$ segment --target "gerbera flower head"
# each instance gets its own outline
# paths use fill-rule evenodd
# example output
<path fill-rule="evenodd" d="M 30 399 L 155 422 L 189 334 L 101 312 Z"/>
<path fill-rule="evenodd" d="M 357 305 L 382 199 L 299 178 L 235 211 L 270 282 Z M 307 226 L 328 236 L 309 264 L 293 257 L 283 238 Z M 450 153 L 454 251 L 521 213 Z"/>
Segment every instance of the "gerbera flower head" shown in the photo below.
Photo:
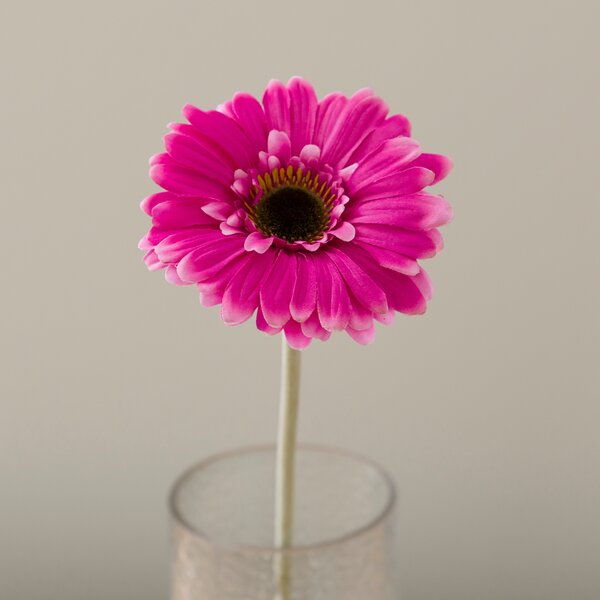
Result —
<path fill-rule="evenodd" d="M 196 284 L 203 306 L 221 305 L 221 316 L 226 325 L 238 325 L 256 314 L 257 328 L 271 335 L 283 331 L 290 346 L 300 350 L 315 338 L 326 341 L 334 330 L 346 331 L 357 343 L 370 343 L 375 337 L 375 320 L 388 325 L 396 313 L 422 314 L 431 296 L 431 282 L 418 260 L 432 257 L 443 247 L 438 227 L 450 221 L 453 210 L 443 197 L 423 190 L 446 176 L 452 164 L 442 155 L 422 153 L 419 145 L 410 135 L 410 124 L 403 115 L 389 115 L 386 104 L 366 88 L 349 97 L 334 92 L 319 101 L 311 84 L 296 76 L 286 84 L 271 80 L 260 102 L 249 94 L 239 93 L 215 110 L 204 111 L 188 104 L 182 111 L 188 123 L 172 123 L 165 139 L 165 152 L 150 158 L 150 177 L 165 190 L 145 198 L 140 207 L 152 218 L 152 227 L 139 245 L 146 252 L 144 260 L 151 270 L 164 269 L 167 282 L 180 285 Z"/>

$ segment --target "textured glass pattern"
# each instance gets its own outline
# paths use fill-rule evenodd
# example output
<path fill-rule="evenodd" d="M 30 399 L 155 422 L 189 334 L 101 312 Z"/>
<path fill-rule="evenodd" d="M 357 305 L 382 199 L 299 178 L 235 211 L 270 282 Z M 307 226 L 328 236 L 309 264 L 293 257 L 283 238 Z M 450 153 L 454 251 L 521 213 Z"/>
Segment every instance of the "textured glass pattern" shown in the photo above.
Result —
<path fill-rule="evenodd" d="M 225 454 L 203 462 L 185 473 L 176 484 L 171 496 L 173 551 L 172 600 L 275 600 L 274 562 L 278 553 L 272 546 L 273 530 L 275 454 L 273 447 L 258 447 Z M 296 460 L 296 479 L 294 547 L 288 551 L 292 566 L 291 600 L 391 600 L 396 598 L 393 581 L 392 546 L 392 511 L 394 503 L 394 490 L 387 476 L 374 463 L 345 452 L 315 447 L 299 447 Z"/>

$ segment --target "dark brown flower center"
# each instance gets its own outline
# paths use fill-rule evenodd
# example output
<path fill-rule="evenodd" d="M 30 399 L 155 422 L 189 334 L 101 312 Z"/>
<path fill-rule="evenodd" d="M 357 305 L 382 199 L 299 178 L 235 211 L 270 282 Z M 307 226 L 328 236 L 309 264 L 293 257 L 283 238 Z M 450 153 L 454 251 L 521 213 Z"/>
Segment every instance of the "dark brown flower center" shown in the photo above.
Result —
<path fill-rule="evenodd" d="M 304 187 L 292 186 L 283 186 L 275 189 L 264 196 L 253 209 L 252 217 L 256 227 L 266 235 L 273 235 L 291 243 L 297 241 L 313 242 L 321 238 L 329 223 L 329 212 L 321 197 Z"/>

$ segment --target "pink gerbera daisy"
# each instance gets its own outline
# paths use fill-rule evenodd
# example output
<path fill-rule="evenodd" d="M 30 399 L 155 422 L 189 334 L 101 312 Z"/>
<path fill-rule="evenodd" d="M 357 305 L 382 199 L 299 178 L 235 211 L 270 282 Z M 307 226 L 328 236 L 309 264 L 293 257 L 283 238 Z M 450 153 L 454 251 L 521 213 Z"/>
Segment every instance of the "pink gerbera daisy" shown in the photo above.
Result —
<path fill-rule="evenodd" d="M 389 324 L 395 313 L 422 314 L 431 295 L 430 281 L 417 259 L 432 257 L 443 247 L 437 227 L 450 221 L 453 212 L 445 199 L 422 190 L 443 178 L 452 166 L 448 157 L 422 153 L 418 143 L 410 137 L 410 123 L 402 115 L 387 116 L 388 108 L 371 90 L 362 89 L 349 98 L 335 92 L 319 101 L 310 83 L 294 76 L 287 85 L 271 80 L 261 102 L 242 92 L 215 110 L 206 112 L 188 104 L 182 111 L 188 122 L 171 124 L 165 139 L 166 152 L 152 157 L 150 175 L 165 191 L 151 195 L 142 202 L 142 209 L 152 217 L 152 227 L 140 243 L 150 270 L 166 268 L 166 279 L 173 284 L 197 284 L 203 306 L 221 305 L 221 316 L 226 325 L 239 325 L 256 313 L 256 327 L 271 335 L 283 330 L 290 346 L 302 350 L 314 337 L 326 341 L 334 330 L 344 330 L 358 343 L 370 343 L 375 335 L 374 321 Z"/>

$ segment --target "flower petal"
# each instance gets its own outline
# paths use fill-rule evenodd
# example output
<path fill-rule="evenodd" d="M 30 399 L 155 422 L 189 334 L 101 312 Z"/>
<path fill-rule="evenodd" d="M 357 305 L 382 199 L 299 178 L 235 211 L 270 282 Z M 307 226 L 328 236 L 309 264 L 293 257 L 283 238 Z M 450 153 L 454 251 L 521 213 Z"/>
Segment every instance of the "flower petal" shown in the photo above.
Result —
<path fill-rule="evenodd" d="M 155 250 L 161 261 L 165 263 L 177 263 L 192 251 L 209 244 L 219 243 L 221 235 L 219 231 L 211 228 L 190 228 L 192 229 L 181 230 L 166 237 L 156 245 Z"/>
<path fill-rule="evenodd" d="M 152 249 L 145 253 L 143 260 L 149 270 L 152 271 L 163 269 L 166 266 L 159 260 L 154 250 Z"/>
<path fill-rule="evenodd" d="M 317 97 L 313 88 L 310 84 L 300 77 L 292 77 L 288 83 L 288 92 L 290 104 L 290 136 L 292 147 L 292 153 L 297 156 L 305 145 L 310 143 L 313 138 L 318 102 Z"/>
<path fill-rule="evenodd" d="M 173 122 L 168 124 L 168 127 L 172 132 L 191 137 L 199 142 L 211 154 L 222 163 L 227 165 L 234 171 L 238 166 L 230 153 L 220 145 L 218 140 L 215 140 L 203 134 L 195 127 L 188 123 L 181 123 Z"/>
<path fill-rule="evenodd" d="M 165 271 L 165 278 L 167 282 L 176 285 L 182 286 L 191 285 L 190 283 L 182 280 L 178 275 L 176 269 L 175 265 L 168 265 Z"/>
<path fill-rule="evenodd" d="M 412 277 L 401 274 L 379 266 L 373 260 L 365 250 L 353 244 L 344 248 L 345 252 L 365 271 L 386 294 L 389 307 L 399 312 L 407 314 L 423 314 L 426 310 L 427 304 L 426 299 L 417 284 Z"/>
<path fill-rule="evenodd" d="M 372 256 L 379 265 L 406 275 L 415 275 L 419 273 L 420 267 L 416 260 L 385 248 L 375 246 L 361 242 L 356 243 Z"/>
<path fill-rule="evenodd" d="M 238 123 L 226 115 L 217 111 L 203 111 L 187 103 L 183 110 L 184 115 L 200 134 L 210 139 L 214 144 L 218 145 L 230 155 L 237 168 L 246 168 L 256 164 L 257 156 L 252 144 Z"/>
<path fill-rule="evenodd" d="M 264 254 L 252 254 L 250 259 L 232 278 L 224 293 L 221 308 L 221 319 L 228 325 L 238 325 L 250 318 L 258 306 L 260 289 L 264 280 L 268 276 L 276 254 L 275 252 L 268 252 Z"/>
<path fill-rule="evenodd" d="M 350 222 L 346 221 L 337 226 L 335 229 L 330 230 L 329 233 L 334 236 L 343 241 L 348 242 L 353 240 L 355 236 L 355 228 Z"/>
<path fill-rule="evenodd" d="M 243 266 L 252 259 L 252 255 L 245 252 L 223 266 L 210 277 L 196 284 L 201 296 L 201 301 L 205 306 L 213 306 L 222 302 L 224 292 L 232 279 Z M 204 304 L 206 302 L 210 302 L 210 304 Z"/>
<path fill-rule="evenodd" d="M 353 194 L 372 183 L 401 170 L 412 161 L 420 155 L 420 145 L 410 137 L 399 137 L 384 142 L 373 152 L 361 161 L 345 186 L 348 194 Z"/>
<path fill-rule="evenodd" d="M 335 92 L 328 95 L 320 101 L 318 105 L 314 132 L 313 139 L 313 143 L 323 149 L 324 142 L 329 139 L 337 124 L 339 118 L 347 104 L 348 100 L 343 94 Z"/>
<path fill-rule="evenodd" d="M 362 330 L 356 330 L 352 328 L 348 327 L 346 331 L 351 338 L 355 341 L 362 345 L 366 345 L 370 344 L 374 341 L 376 333 L 375 326 L 373 323 L 368 329 Z"/>
<path fill-rule="evenodd" d="M 292 320 L 290 320 L 284 328 L 284 332 L 288 345 L 295 350 L 304 350 L 311 342 L 311 338 L 308 337 L 302 332 L 300 324 Z"/>
<path fill-rule="evenodd" d="M 386 297 L 384 292 L 376 284 L 364 271 L 361 267 L 354 262 L 343 250 L 343 244 L 339 249 L 334 247 L 328 248 L 325 254 L 335 265 L 343 277 L 346 283 L 348 288 L 360 303 L 371 311 L 379 313 L 387 312 L 388 308 Z"/>
<path fill-rule="evenodd" d="M 316 305 L 317 286 L 316 275 L 316 270 L 312 258 L 302 252 L 298 252 L 296 257 L 297 261 L 297 270 L 296 281 L 290 305 L 290 311 L 293 319 L 300 323 L 308 319 L 314 310 Z"/>
<path fill-rule="evenodd" d="M 434 173 L 428 169 L 421 167 L 410 167 L 405 170 L 393 173 L 371 183 L 363 188 L 353 196 L 353 200 L 357 203 L 374 199 L 406 195 L 421 191 L 425 187 L 432 184 L 434 177 Z"/>
<path fill-rule="evenodd" d="M 168 200 L 171 200 L 179 198 L 177 196 L 168 192 L 160 192 L 151 195 L 143 199 L 140 204 L 140 209 L 151 217 L 153 208 L 157 205 Z"/>
<path fill-rule="evenodd" d="M 256 319 L 256 324 L 258 329 L 270 335 L 274 335 L 282 331 L 282 327 L 273 327 L 268 324 L 265 318 L 260 305 L 259 305 L 257 310 Z"/>
<path fill-rule="evenodd" d="M 196 225 L 210 225 L 217 226 L 218 222 L 207 214 L 203 209 L 204 202 L 195 199 L 187 198 L 178 198 L 180 199 L 168 200 L 155 206 L 152 212 L 152 222 L 155 227 L 174 228 L 188 227 Z"/>
<path fill-rule="evenodd" d="M 442 155 L 423 153 L 413 162 L 411 166 L 418 166 L 426 168 L 432 171 L 436 175 L 431 183 L 432 185 L 445 178 L 452 168 L 452 162 L 450 158 Z"/>
<path fill-rule="evenodd" d="M 290 134 L 290 116 L 288 92 L 285 86 L 279 81 L 271 79 L 263 95 L 263 104 L 267 121 L 268 130 L 274 129 Z"/>
<path fill-rule="evenodd" d="M 284 250 L 280 250 L 269 275 L 262 287 L 260 291 L 260 303 L 266 320 L 272 327 L 282 327 L 291 318 L 290 305 L 296 279 L 296 257 L 295 253 L 289 253 Z"/>
<path fill-rule="evenodd" d="M 214 276 L 227 265 L 247 252 L 243 249 L 243 242 L 244 238 L 241 234 L 232 236 L 221 236 L 221 239 L 212 244 L 207 245 L 192 251 L 183 258 L 177 266 L 179 276 L 182 280 L 193 282 L 202 282 Z"/>
<path fill-rule="evenodd" d="M 432 257 L 443 248 L 443 239 L 437 228 L 425 231 L 414 231 L 386 225 L 356 223 L 356 240 L 380 247 L 385 248 L 412 258 L 428 258 Z"/>
<path fill-rule="evenodd" d="M 228 200 L 233 202 L 235 197 L 231 189 L 227 186 L 215 180 L 206 177 L 195 171 L 177 164 L 168 154 L 164 154 L 165 160 L 162 162 L 152 165 L 150 169 L 150 176 L 160 186 L 169 191 L 181 196 L 192 196 L 223 201 Z"/>
<path fill-rule="evenodd" d="M 204 146 L 196 139 L 192 137 L 175 133 L 171 133 L 164 136 L 165 147 L 169 155 L 179 164 L 201 174 L 204 177 L 215 180 L 229 187 L 233 181 L 233 171 L 230 166 L 220 161 L 208 148 Z"/>
<path fill-rule="evenodd" d="M 346 328 L 349 322 L 351 313 L 351 306 L 346 286 L 340 273 L 333 263 L 318 252 L 313 257 L 316 270 L 318 290 L 317 297 L 317 308 L 319 319 L 323 328 L 329 331 L 342 330 Z"/>
<path fill-rule="evenodd" d="M 231 106 L 237 121 L 243 129 L 251 143 L 256 154 L 266 149 L 267 133 L 268 131 L 266 117 L 260 103 L 252 95 L 245 93 L 236 93 L 233 98 Z"/>
<path fill-rule="evenodd" d="M 210 201 L 203 204 L 202 210 L 208 215 L 214 219 L 218 221 L 224 221 L 228 219 L 235 210 L 234 205 L 229 202 L 215 201 Z"/>
<path fill-rule="evenodd" d="M 268 150 L 269 154 L 277 156 L 281 162 L 281 164 L 287 165 L 291 156 L 291 142 L 286 132 L 275 130 L 270 130 L 268 137 Z"/>
<path fill-rule="evenodd" d="M 274 236 L 266 237 L 260 232 L 252 232 L 247 236 L 245 240 L 244 245 L 245 250 L 249 252 L 253 251 L 259 254 L 262 254 L 268 250 L 271 246 L 274 240 Z"/>
<path fill-rule="evenodd" d="M 314 311 L 308 319 L 301 323 L 301 329 L 304 335 L 310 338 L 316 338 L 322 341 L 327 341 L 331 336 L 331 332 L 326 330 L 322 327 L 318 317 L 317 311 Z"/>
<path fill-rule="evenodd" d="M 384 102 L 378 97 L 371 95 L 366 95 L 362 90 L 351 97 L 342 114 L 338 117 L 336 125 L 329 137 L 323 141 L 323 160 L 334 167 L 346 165 L 348 159 L 356 148 L 373 129 L 382 123 L 388 110 Z"/>
<path fill-rule="evenodd" d="M 301 160 L 306 163 L 310 163 L 314 161 L 318 161 L 320 159 L 320 155 L 321 151 L 319 147 L 313 144 L 306 144 L 301 150 L 299 155 Z"/>
<path fill-rule="evenodd" d="M 441 196 L 433 195 L 421 192 L 404 196 L 393 196 L 377 199 L 371 201 L 355 203 L 346 208 L 345 216 L 354 223 L 376 223 L 392 225 L 414 230 L 429 229 L 441 226 L 451 221 L 453 215 L 452 206 Z"/>
<path fill-rule="evenodd" d="M 361 143 L 349 159 L 350 163 L 358 162 L 369 154 L 374 151 L 386 140 L 401 136 L 410 136 L 410 124 L 407 118 L 400 114 L 390 116 L 384 123 L 372 131 Z"/>

